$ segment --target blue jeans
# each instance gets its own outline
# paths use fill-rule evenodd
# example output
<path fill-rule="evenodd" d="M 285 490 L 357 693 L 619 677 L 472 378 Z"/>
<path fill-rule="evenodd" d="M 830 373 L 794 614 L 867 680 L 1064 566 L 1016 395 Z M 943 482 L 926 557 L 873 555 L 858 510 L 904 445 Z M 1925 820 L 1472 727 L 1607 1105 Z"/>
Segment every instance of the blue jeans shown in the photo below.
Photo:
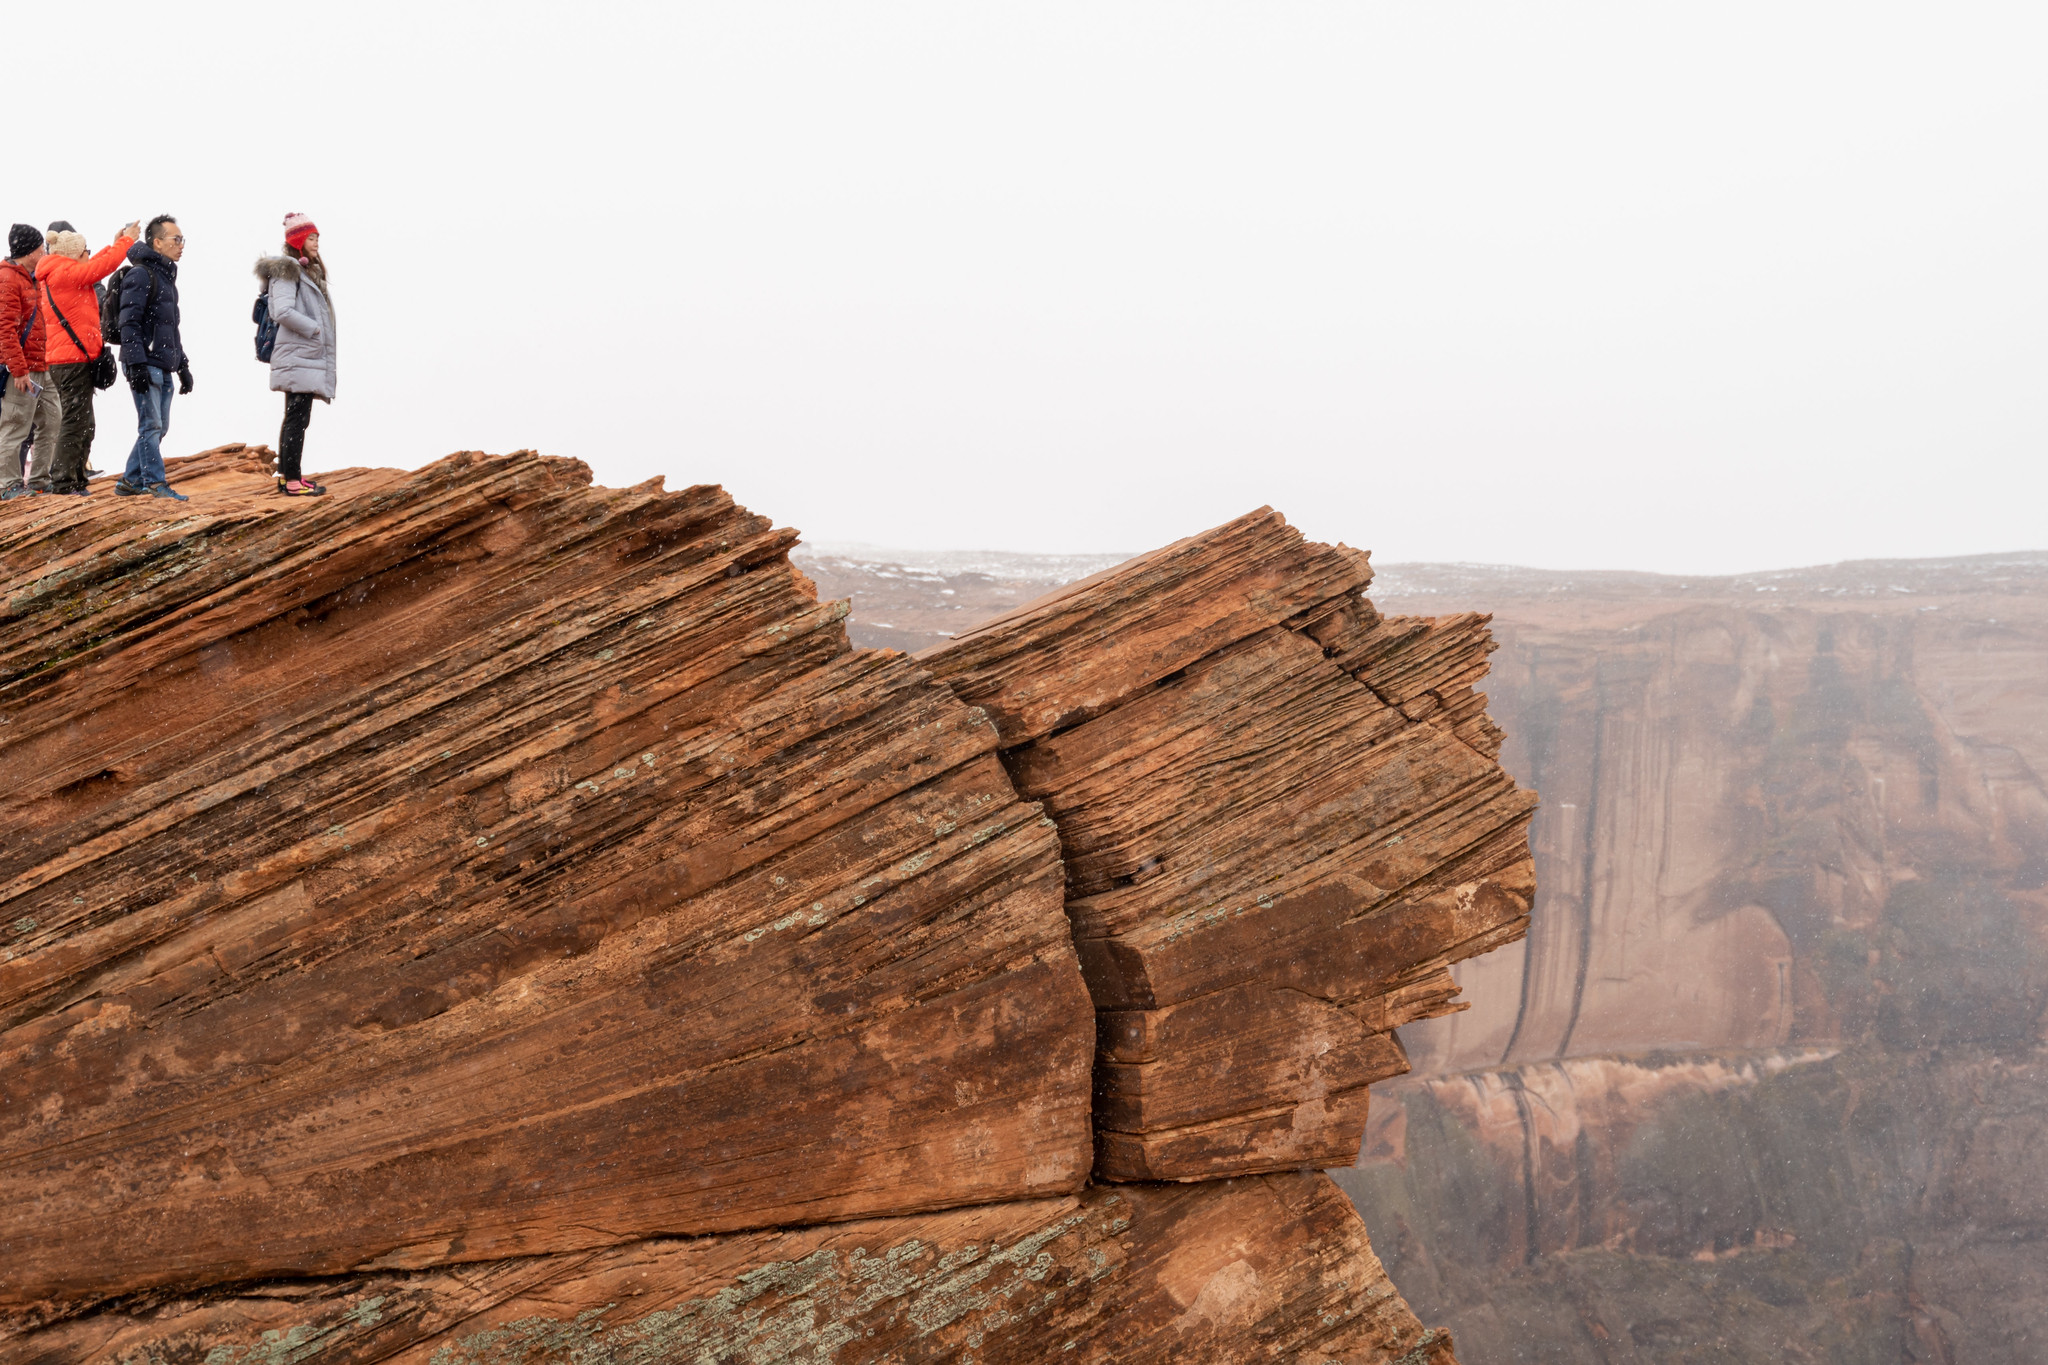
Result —
<path fill-rule="evenodd" d="M 133 392 L 138 420 L 138 432 L 122 478 L 131 487 L 144 488 L 168 482 L 161 452 L 161 441 L 167 430 L 169 414 L 174 388 L 174 374 L 150 365 L 147 369 L 149 384 L 144 390 Z"/>

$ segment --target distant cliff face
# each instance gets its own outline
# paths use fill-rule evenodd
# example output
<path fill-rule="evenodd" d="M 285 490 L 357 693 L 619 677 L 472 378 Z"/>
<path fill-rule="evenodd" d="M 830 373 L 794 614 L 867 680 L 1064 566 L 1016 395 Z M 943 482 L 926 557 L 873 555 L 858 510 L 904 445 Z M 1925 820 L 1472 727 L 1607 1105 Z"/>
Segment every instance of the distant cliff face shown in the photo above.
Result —
<path fill-rule="evenodd" d="M 1502 645 L 1487 685 L 1509 768 L 1543 795 L 1533 832 L 1540 890 L 1529 939 L 1459 968 L 1473 1010 L 1403 1030 L 1417 1076 L 1382 1089 L 1358 1168 L 1339 1175 L 1367 1216 L 1398 1285 L 1484 1359 L 1690 1360 L 1710 1345 L 1732 1360 L 2038 1361 L 2048 1340 L 2048 1269 L 2034 1252 L 2048 1236 L 2043 1013 L 2048 947 L 2048 555 L 1835 568 L 1720 582 L 1418 570 L 1383 573 L 1378 596 L 1392 609 L 1490 608 Z"/>
<path fill-rule="evenodd" d="M 1393 610 L 1411 601 L 1494 610 L 1501 646 L 1487 685 L 1493 714 L 1509 733 L 1503 761 L 1544 799 L 1534 830 L 1540 898 L 1530 939 L 1460 969 L 1475 1009 L 1405 1034 L 1418 1073 L 1647 1049 L 1749 1048 L 1880 1036 L 1893 1046 L 1964 1042 L 2009 1045 L 2037 1037 L 2042 1016 L 2048 859 L 2048 556 L 1938 565 L 1874 566 L 1699 585 L 1561 575 L 1408 594 L 1380 589 Z"/>

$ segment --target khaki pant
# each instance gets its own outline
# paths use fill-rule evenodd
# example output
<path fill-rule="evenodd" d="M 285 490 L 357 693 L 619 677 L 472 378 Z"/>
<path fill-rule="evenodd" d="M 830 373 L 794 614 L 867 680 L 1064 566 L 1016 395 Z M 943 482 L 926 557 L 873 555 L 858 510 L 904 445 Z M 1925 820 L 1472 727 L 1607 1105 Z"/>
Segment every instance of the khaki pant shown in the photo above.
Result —
<path fill-rule="evenodd" d="M 39 395 L 20 389 L 10 374 L 0 406 L 0 492 L 22 483 L 20 448 L 33 426 L 35 438 L 28 486 L 40 492 L 50 492 L 50 476 L 62 425 L 62 404 L 56 385 L 47 371 L 32 374 L 28 377 L 42 388 Z"/>

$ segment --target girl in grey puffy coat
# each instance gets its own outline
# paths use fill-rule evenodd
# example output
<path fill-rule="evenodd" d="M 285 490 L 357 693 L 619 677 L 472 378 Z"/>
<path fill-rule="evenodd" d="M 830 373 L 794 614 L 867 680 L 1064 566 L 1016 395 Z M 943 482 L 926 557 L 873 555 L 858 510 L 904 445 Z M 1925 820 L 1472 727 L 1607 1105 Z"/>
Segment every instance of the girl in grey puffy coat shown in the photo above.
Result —
<path fill-rule="evenodd" d="M 304 440 L 314 398 L 331 403 L 336 390 L 336 349 L 334 321 L 324 262 L 320 256 L 318 228 L 305 215 L 293 214 L 286 217 L 286 255 L 259 259 L 255 274 L 265 283 L 270 317 L 277 327 L 271 360 L 271 390 L 285 393 L 285 412 L 280 435 L 278 467 L 279 490 L 289 496 L 314 496 L 327 491 L 301 474 Z"/>

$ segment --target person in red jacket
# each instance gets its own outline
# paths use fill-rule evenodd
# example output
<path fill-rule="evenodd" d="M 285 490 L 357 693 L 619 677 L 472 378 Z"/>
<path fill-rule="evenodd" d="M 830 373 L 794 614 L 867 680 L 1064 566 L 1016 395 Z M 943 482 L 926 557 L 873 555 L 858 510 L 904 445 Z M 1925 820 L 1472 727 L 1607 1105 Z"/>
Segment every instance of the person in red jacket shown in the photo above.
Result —
<path fill-rule="evenodd" d="M 8 233 L 9 258 L 0 263 L 0 362 L 8 371 L 8 381 L 0 402 L 0 501 L 47 490 L 50 470 L 62 423 L 61 401 L 49 376 L 44 318 L 34 272 L 44 255 L 42 234 L 26 224 L 14 224 Z M 21 447 L 32 427 L 36 434 L 29 484 L 22 482 Z"/>
<path fill-rule="evenodd" d="M 94 369 L 104 344 L 100 326 L 99 284 L 125 260 L 127 250 L 139 237 L 139 221 L 123 226 L 114 243 L 88 257 L 85 237 L 62 220 L 49 224 L 44 257 L 36 272 L 42 290 L 50 374 L 62 403 L 63 423 L 50 474 L 50 492 L 81 495 L 88 493 L 86 468 L 96 430 Z"/>

